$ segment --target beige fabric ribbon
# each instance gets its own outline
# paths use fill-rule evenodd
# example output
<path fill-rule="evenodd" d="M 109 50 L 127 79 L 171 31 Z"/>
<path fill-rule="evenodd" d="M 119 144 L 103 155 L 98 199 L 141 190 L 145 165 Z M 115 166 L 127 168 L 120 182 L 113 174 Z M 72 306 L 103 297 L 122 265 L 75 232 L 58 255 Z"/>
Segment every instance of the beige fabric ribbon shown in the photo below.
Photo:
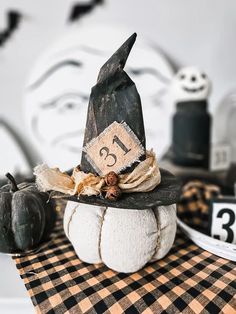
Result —
<path fill-rule="evenodd" d="M 34 173 L 36 177 L 36 183 L 40 191 L 55 191 L 71 195 L 85 195 L 89 196 L 94 195 L 98 195 L 107 190 L 107 187 L 105 183 L 104 177 L 100 177 L 90 173 L 85 173 L 78 168 L 74 168 L 72 176 L 62 172 L 57 168 L 50 168 L 45 164 L 37 166 L 34 170 Z M 118 185 L 123 193 L 140 192 L 148 192 L 154 189 L 161 181 L 161 174 L 153 151 L 147 151 L 145 160 L 139 163 L 131 173 L 123 174 L 119 175 L 119 181 Z"/>

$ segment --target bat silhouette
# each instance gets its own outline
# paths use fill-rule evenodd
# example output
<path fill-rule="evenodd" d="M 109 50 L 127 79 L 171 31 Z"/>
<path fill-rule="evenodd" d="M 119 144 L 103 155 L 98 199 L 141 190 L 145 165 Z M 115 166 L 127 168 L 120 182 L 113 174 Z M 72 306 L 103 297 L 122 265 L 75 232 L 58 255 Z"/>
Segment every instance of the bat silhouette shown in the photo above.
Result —
<path fill-rule="evenodd" d="M 0 47 L 4 45 L 11 37 L 12 35 L 18 27 L 20 23 L 22 18 L 22 14 L 17 11 L 13 10 L 11 10 L 7 12 L 7 24 L 5 29 L 4 30 L 0 30 Z"/>
<path fill-rule="evenodd" d="M 80 19 L 82 16 L 90 12 L 96 5 L 103 4 L 104 0 L 92 0 L 90 3 L 86 4 L 81 3 L 79 4 L 75 4 L 72 8 L 71 13 L 69 19 L 70 22 L 73 22 Z"/>

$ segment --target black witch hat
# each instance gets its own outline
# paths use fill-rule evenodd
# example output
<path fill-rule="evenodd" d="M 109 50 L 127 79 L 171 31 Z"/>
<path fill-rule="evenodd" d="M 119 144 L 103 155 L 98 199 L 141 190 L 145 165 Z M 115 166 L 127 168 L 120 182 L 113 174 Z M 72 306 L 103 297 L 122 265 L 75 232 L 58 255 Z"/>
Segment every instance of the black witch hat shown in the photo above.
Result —
<path fill-rule="evenodd" d="M 102 67 L 99 73 L 97 83 L 92 89 L 88 109 L 82 156 L 80 167 L 82 172 L 103 175 L 109 171 L 114 171 L 117 173 L 128 173 L 132 171 L 140 161 L 145 160 L 146 155 L 145 131 L 144 127 L 142 109 L 140 97 L 135 84 L 123 69 L 136 38 L 135 32 L 111 57 Z M 160 169 L 161 175 L 161 182 L 155 189 L 150 192 L 143 192 L 122 194 L 122 197 L 114 201 L 98 196 L 88 196 L 80 195 L 79 199 L 74 196 L 67 199 L 88 204 L 103 206 L 130 209 L 147 209 L 162 205 L 169 205 L 175 203 L 178 199 L 180 187 L 175 177 L 166 170 Z M 126 145 L 122 139 L 122 136 L 126 136 Z"/>

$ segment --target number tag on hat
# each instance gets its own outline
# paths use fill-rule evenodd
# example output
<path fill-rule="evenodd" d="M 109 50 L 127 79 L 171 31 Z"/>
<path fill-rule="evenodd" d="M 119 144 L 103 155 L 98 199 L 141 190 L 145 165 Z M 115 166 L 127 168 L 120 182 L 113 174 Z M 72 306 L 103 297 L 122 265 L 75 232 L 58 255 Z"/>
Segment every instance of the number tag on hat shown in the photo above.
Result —
<path fill-rule="evenodd" d="M 209 225 L 210 235 L 214 238 L 223 241 L 231 243 L 236 243 L 236 198 L 223 198 L 221 199 L 213 200 L 209 215 Z"/>
<path fill-rule="evenodd" d="M 97 172 L 101 176 L 106 174 L 111 171 L 118 173 L 122 170 L 130 166 L 136 161 L 145 153 L 144 149 L 139 140 L 135 134 L 125 122 L 119 123 L 115 121 L 108 127 L 97 137 L 90 142 L 85 146 L 84 151 L 86 154 L 86 158 Z"/>

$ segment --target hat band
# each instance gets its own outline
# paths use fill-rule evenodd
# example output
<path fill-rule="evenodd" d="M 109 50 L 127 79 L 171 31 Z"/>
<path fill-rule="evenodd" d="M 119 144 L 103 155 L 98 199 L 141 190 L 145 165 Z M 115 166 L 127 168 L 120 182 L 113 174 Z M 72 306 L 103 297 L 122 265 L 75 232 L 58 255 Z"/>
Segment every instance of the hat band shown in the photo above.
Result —
<path fill-rule="evenodd" d="M 106 184 L 105 177 L 100 176 L 90 173 L 86 173 L 80 170 L 79 167 L 74 168 L 72 176 L 62 172 L 57 168 L 50 168 L 44 164 L 38 166 L 34 169 L 34 173 L 36 176 L 36 183 L 40 191 L 54 191 L 70 195 L 78 195 L 76 196 L 84 195 L 88 196 L 97 195 L 101 195 L 109 190 L 109 188 Z M 117 185 L 122 192 L 122 193 L 145 192 L 151 191 L 161 183 L 161 175 L 154 152 L 152 151 L 146 151 L 146 159 L 140 162 L 132 172 L 118 175 L 118 181 Z"/>

